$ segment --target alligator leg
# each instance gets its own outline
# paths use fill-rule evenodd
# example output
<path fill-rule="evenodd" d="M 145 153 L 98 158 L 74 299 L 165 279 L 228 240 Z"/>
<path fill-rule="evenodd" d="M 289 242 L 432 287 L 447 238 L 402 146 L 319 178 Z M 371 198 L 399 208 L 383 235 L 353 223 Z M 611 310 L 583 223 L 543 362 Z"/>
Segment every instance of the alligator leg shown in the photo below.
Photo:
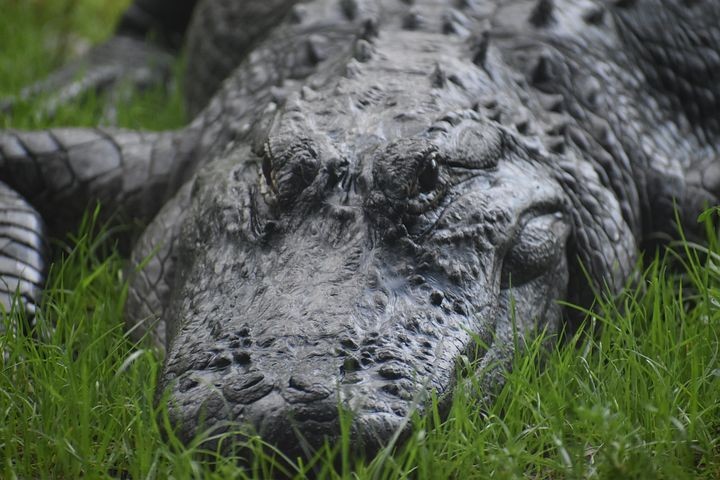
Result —
<path fill-rule="evenodd" d="M 0 307 L 6 313 L 10 312 L 15 299 L 25 306 L 29 319 L 33 319 L 43 283 L 46 259 L 46 247 L 44 239 L 44 227 L 42 219 L 36 210 L 19 195 L 4 183 L 0 182 Z M 3 330 L 3 323 L 0 321 L 0 334 Z"/>
<path fill-rule="evenodd" d="M 51 115 L 62 105 L 69 104 L 90 92 L 111 93 L 130 86 L 138 89 L 167 84 L 175 54 L 181 47 L 196 0 L 135 0 L 121 18 L 114 36 L 92 49 L 85 55 L 53 73 L 45 79 L 23 89 L 15 99 L 0 100 L 0 111 L 10 111 L 17 100 L 24 101 L 43 96 L 42 108 Z"/>
<path fill-rule="evenodd" d="M 132 252 L 130 266 L 130 288 L 126 305 L 126 319 L 129 331 L 134 339 L 138 341 L 148 334 L 153 344 L 163 350 L 165 346 L 165 326 L 163 322 L 163 314 L 173 287 L 175 264 L 177 253 L 176 245 L 183 219 L 190 203 L 190 195 L 193 181 L 189 181 L 178 192 L 173 199 L 164 206 L 138 240 Z"/>

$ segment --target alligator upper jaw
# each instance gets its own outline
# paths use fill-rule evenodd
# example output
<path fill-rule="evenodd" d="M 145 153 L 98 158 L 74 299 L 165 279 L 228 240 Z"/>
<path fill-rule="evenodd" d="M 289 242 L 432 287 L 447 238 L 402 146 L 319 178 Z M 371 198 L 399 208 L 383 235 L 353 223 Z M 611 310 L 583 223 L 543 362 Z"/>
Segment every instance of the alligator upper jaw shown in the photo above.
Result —
<path fill-rule="evenodd" d="M 170 415 L 181 439 L 189 443 L 196 435 L 205 431 L 214 434 L 232 432 L 228 445 L 233 448 L 247 440 L 249 435 L 255 434 L 290 458 L 310 457 L 327 442 L 336 445 L 344 430 L 348 431 L 353 452 L 373 456 L 379 449 L 408 434 L 412 416 L 424 413 L 433 391 L 448 399 L 455 385 L 459 355 L 451 362 L 449 353 L 434 359 L 414 359 L 405 364 L 392 359 L 354 372 L 342 372 L 347 362 L 341 355 L 320 359 L 297 362 L 293 371 L 288 374 L 279 370 L 260 367 L 256 370 L 233 366 L 222 369 L 185 372 L 170 384 Z M 337 372 L 329 378 L 321 372 L 329 365 Z M 448 365 L 444 370 L 437 367 L 444 364 Z"/>
<path fill-rule="evenodd" d="M 232 437 L 228 445 L 241 443 L 249 432 L 256 433 L 265 441 L 292 458 L 312 454 L 327 441 L 334 442 L 347 427 L 354 450 L 371 455 L 394 438 L 406 436 L 412 415 L 423 413 L 433 391 L 440 396 L 449 396 L 456 382 L 461 357 L 473 352 L 476 342 L 490 343 L 494 326 L 491 306 L 475 307 L 449 294 L 438 301 L 430 285 L 401 286 L 394 292 L 384 292 L 384 306 L 379 309 L 377 295 L 364 296 L 351 313 L 326 316 L 321 322 L 302 317 L 302 310 L 291 313 L 282 299 L 275 297 L 275 309 L 266 309 L 262 300 L 245 307 L 245 314 L 218 327 L 212 319 L 223 316 L 221 307 L 203 322 L 187 322 L 178 334 L 168 354 L 162 383 L 169 389 L 170 415 L 180 437 L 187 442 L 208 429 L 245 432 Z M 339 312 L 329 297 L 326 310 Z"/>
<path fill-rule="evenodd" d="M 180 401 L 174 393 L 176 404 L 170 410 L 170 419 L 178 429 L 176 433 L 183 442 L 190 443 L 199 434 L 207 438 L 213 447 L 219 443 L 217 438 L 223 438 L 223 454 L 243 452 L 249 439 L 256 435 L 267 445 L 291 459 L 299 457 L 310 458 L 327 445 L 332 448 L 338 444 L 345 430 L 354 453 L 370 456 L 374 455 L 395 438 L 402 439 L 408 434 L 411 417 L 384 411 L 356 413 L 350 410 L 334 397 L 305 403 L 289 403 L 278 390 L 271 390 L 268 394 L 251 404 L 233 408 L 228 400 L 215 393 L 209 393 L 203 400 L 203 408 L 192 413 L 182 407 Z"/>

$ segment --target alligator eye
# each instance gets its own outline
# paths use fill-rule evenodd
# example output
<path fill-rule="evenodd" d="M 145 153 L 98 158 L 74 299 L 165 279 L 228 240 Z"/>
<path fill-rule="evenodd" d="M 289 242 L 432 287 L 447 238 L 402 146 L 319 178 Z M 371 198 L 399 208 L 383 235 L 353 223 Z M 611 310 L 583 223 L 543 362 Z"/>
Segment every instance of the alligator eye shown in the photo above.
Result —
<path fill-rule="evenodd" d="M 421 193 L 427 193 L 435 189 L 438 183 L 439 177 L 439 168 L 437 160 L 437 153 L 433 153 L 426 159 L 425 164 L 418 177 L 418 185 Z"/>
<path fill-rule="evenodd" d="M 266 183 L 274 193 L 277 193 L 275 182 L 273 178 L 272 163 L 269 155 L 267 153 L 263 158 L 261 167 L 262 169 L 262 173 Z M 267 152 L 267 146 L 266 149 Z"/>
<path fill-rule="evenodd" d="M 502 288 L 516 287 L 524 284 L 544 274 L 554 270 L 565 251 L 565 241 L 569 233 L 569 226 L 561 213 L 557 212 L 537 216 L 527 222 L 515 238 L 515 242 L 504 258 L 501 284 Z"/>

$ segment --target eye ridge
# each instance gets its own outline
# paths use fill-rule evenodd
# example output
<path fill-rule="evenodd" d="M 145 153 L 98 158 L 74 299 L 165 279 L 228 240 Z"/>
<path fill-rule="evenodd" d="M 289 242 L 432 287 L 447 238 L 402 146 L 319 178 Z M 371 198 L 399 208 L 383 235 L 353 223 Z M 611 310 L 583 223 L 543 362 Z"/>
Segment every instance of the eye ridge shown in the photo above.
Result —
<path fill-rule="evenodd" d="M 267 184 L 275 196 L 283 202 L 289 201 L 302 190 L 310 185 L 316 176 L 320 167 L 317 148 L 311 138 L 294 138 L 290 141 L 283 137 L 275 139 L 269 139 L 265 144 L 262 162 L 262 172 Z"/>

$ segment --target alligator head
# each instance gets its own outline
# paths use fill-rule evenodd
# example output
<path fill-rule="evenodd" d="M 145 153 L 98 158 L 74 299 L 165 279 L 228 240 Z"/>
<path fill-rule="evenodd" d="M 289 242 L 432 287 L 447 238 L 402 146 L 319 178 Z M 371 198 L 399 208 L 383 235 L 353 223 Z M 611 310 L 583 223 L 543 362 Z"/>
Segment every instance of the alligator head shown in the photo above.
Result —
<path fill-rule="evenodd" d="M 632 264 L 633 239 L 623 221 L 617 199 L 584 162 L 582 150 L 570 147 L 559 153 L 546 149 L 542 134 L 524 134 L 498 120 L 497 109 L 523 114 L 531 132 L 546 122 L 544 109 L 533 110 L 534 101 L 515 93 L 518 85 L 497 67 L 492 76 L 471 61 L 442 67 L 435 63 L 444 53 L 420 47 L 410 33 L 389 43 L 383 58 L 394 58 L 393 69 L 369 62 L 362 74 L 323 77 L 266 111 L 255 143 L 232 145 L 197 177 L 181 243 L 178 285 L 168 316 L 169 348 L 162 384 L 170 390 L 172 419 L 186 440 L 207 427 L 235 424 L 247 425 L 286 452 L 297 453 L 340 434 L 340 410 L 350 411 L 352 439 L 366 451 L 373 451 L 406 426 L 408 416 L 424 410 L 432 392 L 447 400 L 459 381 L 457 365 L 463 357 L 475 361 L 483 385 L 498 386 L 517 339 L 542 331 L 557 332 L 563 315 L 556 300 L 571 297 L 587 282 L 577 265 L 579 257 L 598 283 L 614 283 L 613 263 Z M 452 48 L 465 49 L 467 44 L 458 41 Z"/>

